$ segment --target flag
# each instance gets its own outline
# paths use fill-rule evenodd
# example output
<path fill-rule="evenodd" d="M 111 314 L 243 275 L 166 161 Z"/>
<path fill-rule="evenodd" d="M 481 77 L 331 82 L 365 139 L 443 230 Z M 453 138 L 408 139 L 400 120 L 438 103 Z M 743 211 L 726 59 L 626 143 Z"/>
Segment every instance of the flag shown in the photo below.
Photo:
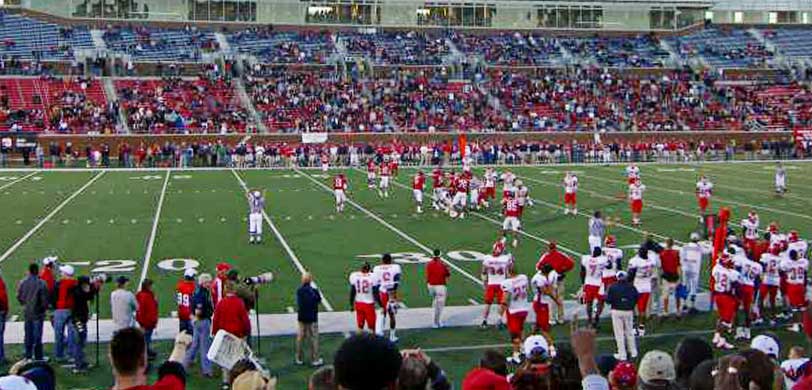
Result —
<path fill-rule="evenodd" d="M 467 138 L 465 134 L 461 134 L 458 138 L 458 145 L 460 152 L 461 158 L 464 159 L 466 151 L 465 152 L 467 142 Z"/>

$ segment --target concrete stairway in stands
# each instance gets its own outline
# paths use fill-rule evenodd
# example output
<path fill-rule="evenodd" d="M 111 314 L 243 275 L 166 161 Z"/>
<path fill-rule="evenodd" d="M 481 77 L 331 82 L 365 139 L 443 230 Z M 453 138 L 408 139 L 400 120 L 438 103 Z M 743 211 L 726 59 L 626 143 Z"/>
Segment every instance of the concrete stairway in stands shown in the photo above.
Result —
<path fill-rule="evenodd" d="M 242 79 L 236 78 L 233 85 L 236 93 L 240 100 L 243 106 L 249 113 L 255 122 L 260 133 L 265 134 L 269 133 L 269 130 L 263 118 L 256 109 L 248 94 Z"/>
<path fill-rule="evenodd" d="M 112 102 L 118 100 L 117 90 L 116 89 L 112 78 L 106 77 L 102 79 L 103 88 L 108 102 Z M 120 122 L 125 133 L 128 134 L 131 132 L 127 121 L 127 116 L 124 109 L 123 105 L 119 105 L 118 116 L 119 122 Z"/>
<path fill-rule="evenodd" d="M 99 50 L 107 50 L 107 45 L 103 38 L 104 34 L 104 31 L 97 29 L 90 30 L 90 35 L 93 42 L 95 48 Z"/>

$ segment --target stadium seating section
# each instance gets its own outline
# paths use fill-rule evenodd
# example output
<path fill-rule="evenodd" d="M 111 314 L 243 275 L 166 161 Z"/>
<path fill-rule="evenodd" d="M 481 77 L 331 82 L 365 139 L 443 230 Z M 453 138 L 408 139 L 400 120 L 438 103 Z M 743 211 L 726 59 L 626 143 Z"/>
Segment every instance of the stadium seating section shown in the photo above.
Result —
<path fill-rule="evenodd" d="M 795 81 L 785 69 L 770 79 L 732 81 L 713 69 L 688 71 L 681 66 L 704 64 L 716 68 L 764 68 L 775 66 L 779 57 L 808 61 L 812 46 L 812 28 L 737 29 L 713 26 L 678 36 L 633 35 L 625 36 L 563 36 L 513 32 L 393 31 L 283 31 L 267 28 L 224 31 L 222 36 L 197 27 L 171 28 L 108 25 L 96 33 L 85 27 L 66 27 L 11 13 L 0 13 L 0 54 L 4 64 L 10 60 L 72 60 L 81 49 L 105 49 L 144 62 L 199 62 L 206 53 L 226 49 L 255 57 L 259 63 L 276 64 L 244 78 L 245 94 L 238 93 L 237 83 L 221 74 L 206 74 L 196 78 L 116 78 L 107 86 L 118 96 L 108 97 L 101 81 L 69 78 L 8 76 L 0 79 L 0 131 L 13 129 L 78 133 L 119 131 L 124 117 L 130 131 L 144 133 L 226 133 L 252 131 L 257 124 L 273 132 L 329 131 L 333 132 L 450 131 L 571 131 L 770 130 L 812 126 L 812 94 L 807 84 Z M 322 66 L 318 72 L 288 65 L 328 65 L 347 56 L 365 59 L 378 68 L 374 77 L 345 72 L 341 66 Z M 454 73 L 446 67 L 462 59 L 476 66 L 474 72 Z M 639 73 L 613 70 L 619 68 L 665 68 L 662 72 Z M 528 66 L 545 68 L 544 72 L 526 72 Z M 405 70 L 398 65 L 421 67 Z"/>
<path fill-rule="evenodd" d="M 203 52 L 217 49 L 218 45 L 212 32 L 199 31 L 191 27 L 184 29 L 160 29 L 141 27 L 128 28 L 110 27 L 104 31 L 103 38 L 108 49 L 118 53 L 125 53 L 131 55 L 135 61 L 157 62 L 161 61 L 184 62 L 199 61 Z"/>

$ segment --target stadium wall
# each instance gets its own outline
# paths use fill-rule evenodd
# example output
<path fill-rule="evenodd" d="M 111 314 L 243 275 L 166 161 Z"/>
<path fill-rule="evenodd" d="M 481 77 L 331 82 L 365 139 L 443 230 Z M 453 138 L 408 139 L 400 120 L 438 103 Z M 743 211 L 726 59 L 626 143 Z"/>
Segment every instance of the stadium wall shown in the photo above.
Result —
<path fill-rule="evenodd" d="M 130 146 L 160 144 L 167 142 L 178 143 L 221 142 L 232 145 L 244 141 L 255 143 L 279 143 L 300 144 L 302 139 L 300 134 L 272 134 L 254 135 L 236 134 L 224 135 L 210 134 L 180 135 L 75 135 L 41 134 L 36 137 L 42 146 L 54 142 L 63 145 L 70 141 L 74 148 L 82 149 L 87 146 L 98 147 L 106 144 L 111 150 L 116 151 L 120 145 L 126 143 Z M 760 132 L 705 131 L 703 132 L 669 132 L 665 133 L 639 132 L 627 132 L 605 133 L 600 135 L 601 142 L 606 143 L 668 142 L 672 141 L 716 143 L 727 144 L 734 141 L 737 146 L 753 142 L 786 140 L 792 142 L 794 133 L 787 131 Z M 515 132 L 513 133 L 465 133 L 469 142 L 490 142 L 509 143 L 539 141 L 558 144 L 595 142 L 595 134 L 585 132 L 560 132 L 552 133 L 530 132 Z M 407 143 L 432 143 L 454 141 L 460 136 L 456 133 L 330 133 L 326 142 L 335 144 L 396 142 Z"/>

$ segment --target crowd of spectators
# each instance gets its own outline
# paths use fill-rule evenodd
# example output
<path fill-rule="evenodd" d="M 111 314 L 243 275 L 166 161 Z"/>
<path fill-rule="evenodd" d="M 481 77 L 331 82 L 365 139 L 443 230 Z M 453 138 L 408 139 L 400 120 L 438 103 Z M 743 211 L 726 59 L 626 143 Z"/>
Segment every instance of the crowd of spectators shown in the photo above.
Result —
<path fill-rule="evenodd" d="M 240 53 L 253 55 L 263 62 L 274 64 L 297 64 L 301 63 L 322 64 L 327 63 L 328 58 L 334 52 L 334 45 L 331 34 L 325 31 L 282 32 L 276 31 L 271 27 L 253 27 L 227 35 L 233 49 Z"/>
<path fill-rule="evenodd" d="M 119 79 L 115 83 L 131 132 L 160 134 L 169 133 L 183 134 L 194 133 L 216 133 L 223 134 L 250 131 L 248 114 L 236 95 L 231 79 L 222 77 L 202 77 L 195 79 L 190 79 L 175 77 L 169 77 L 161 79 Z"/>
<path fill-rule="evenodd" d="M 413 31 L 406 32 L 383 32 L 372 34 L 352 33 L 341 33 L 338 39 L 343 42 L 348 53 L 354 55 L 370 57 L 373 63 L 377 65 L 436 65 L 441 64 L 445 55 L 449 54 L 449 49 L 445 42 L 445 37 L 441 35 L 433 35 L 429 33 Z"/>
<path fill-rule="evenodd" d="M 714 130 L 759 131 L 806 129 L 812 127 L 812 92 L 807 84 L 780 77 L 771 81 L 723 79 L 716 73 L 681 70 L 645 75 L 614 72 L 597 66 L 551 69 L 539 73 L 494 69 L 464 79 L 445 68 L 412 70 L 392 69 L 367 78 L 347 78 L 339 72 L 292 69 L 281 66 L 259 67 L 260 71 L 247 73 L 243 78 L 249 102 L 241 100 L 230 66 L 222 73 L 215 68 L 194 78 L 114 78 L 118 102 L 107 97 L 100 80 L 93 78 L 0 78 L 0 130 L 57 132 L 64 133 L 111 133 L 123 131 L 118 122 L 120 104 L 131 132 L 163 134 L 256 132 L 257 124 L 247 107 L 252 104 L 270 132 L 488 132 L 511 131 L 657 132 Z"/>
<path fill-rule="evenodd" d="M 571 70 L 553 70 L 536 77 L 499 70 L 492 71 L 487 84 L 490 94 L 497 97 L 512 118 L 511 129 L 586 131 L 592 130 L 605 131 L 742 130 L 787 129 L 810 126 L 810 96 L 808 88 L 799 83 L 778 81 L 772 84 L 744 83 L 740 84 L 724 82 L 711 73 L 696 74 L 690 71 L 675 71 L 654 76 L 642 77 L 613 73 L 597 67 L 587 67 Z"/>
<path fill-rule="evenodd" d="M 118 26 L 108 25 L 104 31 L 103 38 L 107 47 L 114 52 L 130 54 L 135 60 L 148 61 L 200 61 L 202 53 L 217 50 L 219 45 L 212 32 L 198 30 L 197 26 L 189 25 L 182 29 L 161 29 L 142 26 Z"/>
<path fill-rule="evenodd" d="M 526 35 L 516 32 L 483 35 L 459 33 L 452 33 L 451 39 L 458 49 L 467 55 L 473 55 L 482 56 L 486 63 L 494 65 L 527 66 L 552 66 L 562 63 L 563 57 L 558 39 L 551 37 L 543 37 L 530 34 Z"/>
<path fill-rule="evenodd" d="M 65 79 L 43 76 L 39 78 L 17 79 L 0 79 L 0 129 L 15 131 L 43 131 L 59 133 L 92 133 L 99 134 L 116 132 L 118 119 L 118 101 L 107 101 L 99 80 L 85 78 Z"/>

